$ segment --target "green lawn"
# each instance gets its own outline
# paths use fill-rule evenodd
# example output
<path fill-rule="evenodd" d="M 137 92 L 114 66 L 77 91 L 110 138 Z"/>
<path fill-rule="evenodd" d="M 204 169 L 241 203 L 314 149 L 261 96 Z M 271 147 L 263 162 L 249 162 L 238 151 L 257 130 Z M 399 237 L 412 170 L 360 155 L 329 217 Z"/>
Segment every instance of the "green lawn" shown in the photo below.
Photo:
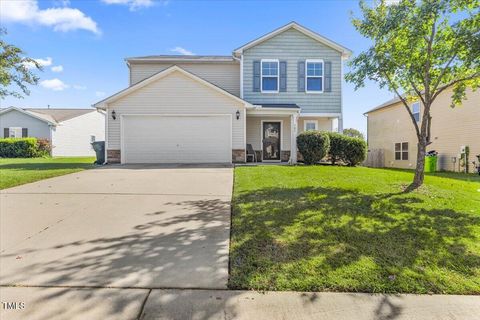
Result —
<path fill-rule="evenodd" d="M 65 157 L 63 158 L 14 158 L 12 159 L 0 158 L 0 189 L 3 189 L 31 182 L 75 172 L 80 171 L 94 167 L 93 163 L 96 158 L 88 157 Z"/>
<path fill-rule="evenodd" d="M 437 173 L 426 177 L 424 188 L 406 195 L 402 191 L 413 178 L 413 172 L 397 170 L 322 166 L 256 166 L 258 167 L 236 167 L 232 226 L 229 287 L 237 289 L 327 291 L 480 294 L 480 180 L 479 176 L 448 173 Z"/>

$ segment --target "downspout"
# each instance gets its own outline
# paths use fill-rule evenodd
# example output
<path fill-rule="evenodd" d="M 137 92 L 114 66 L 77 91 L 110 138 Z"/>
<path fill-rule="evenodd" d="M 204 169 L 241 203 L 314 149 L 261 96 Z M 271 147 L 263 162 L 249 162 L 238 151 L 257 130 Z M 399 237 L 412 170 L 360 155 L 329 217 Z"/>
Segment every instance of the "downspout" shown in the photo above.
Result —
<path fill-rule="evenodd" d="M 235 60 L 240 62 L 240 98 L 243 99 L 243 54 L 238 58 L 234 55 L 236 54 L 232 54 L 232 58 Z"/>

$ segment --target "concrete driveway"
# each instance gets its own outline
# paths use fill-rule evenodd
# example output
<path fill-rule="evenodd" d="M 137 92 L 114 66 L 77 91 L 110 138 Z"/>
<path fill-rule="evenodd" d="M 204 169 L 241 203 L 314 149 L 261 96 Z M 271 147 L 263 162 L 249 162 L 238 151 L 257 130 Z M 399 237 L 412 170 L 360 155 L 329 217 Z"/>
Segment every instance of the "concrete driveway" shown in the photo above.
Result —
<path fill-rule="evenodd" d="M 63 176 L 1 191 L 0 212 L 0 284 L 4 286 L 60 286 L 126 288 L 226 288 L 228 276 L 228 259 L 231 197 L 233 177 L 232 167 L 139 166 L 111 166 Z"/>

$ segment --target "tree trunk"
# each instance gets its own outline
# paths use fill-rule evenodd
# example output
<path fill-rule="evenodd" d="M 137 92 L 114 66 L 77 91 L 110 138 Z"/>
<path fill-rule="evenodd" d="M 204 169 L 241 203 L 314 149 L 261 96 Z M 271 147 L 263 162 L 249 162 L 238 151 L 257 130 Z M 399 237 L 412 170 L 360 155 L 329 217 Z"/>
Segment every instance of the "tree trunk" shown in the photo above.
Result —
<path fill-rule="evenodd" d="M 424 169 L 425 163 L 426 147 L 426 143 L 423 138 L 417 145 L 418 146 L 417 155 L 417 162 L 416 166 L 414 179 L 412 183 L 407 187 L 406 191 L 410 191 L 414 190 L 418 188 L 423 184 L 424 180 Z"/>

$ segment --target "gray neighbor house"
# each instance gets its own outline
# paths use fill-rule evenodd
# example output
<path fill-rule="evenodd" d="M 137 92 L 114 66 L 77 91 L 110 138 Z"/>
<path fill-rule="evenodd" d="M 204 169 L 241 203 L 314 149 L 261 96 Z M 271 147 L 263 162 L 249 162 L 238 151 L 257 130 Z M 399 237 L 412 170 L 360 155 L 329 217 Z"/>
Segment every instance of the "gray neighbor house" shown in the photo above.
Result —
<path fill-rule="evenodd" d="M 342 62 L 352 54 L 350 50 L 296 23 L 292 22 L 234 50 L 231 56 L 176 56 L 166 55 L 126 58 L 129 71 L 129 87 L 95 104 L 96 108 L 107 111 L 106 130 L 106 153 L 108 163 L 219 163 L 246 162 L 247 149 L 254 150 L 258 161 L 296 163 L 297 157 L 296 136 L 306 130 L 342 131 Z"/>

